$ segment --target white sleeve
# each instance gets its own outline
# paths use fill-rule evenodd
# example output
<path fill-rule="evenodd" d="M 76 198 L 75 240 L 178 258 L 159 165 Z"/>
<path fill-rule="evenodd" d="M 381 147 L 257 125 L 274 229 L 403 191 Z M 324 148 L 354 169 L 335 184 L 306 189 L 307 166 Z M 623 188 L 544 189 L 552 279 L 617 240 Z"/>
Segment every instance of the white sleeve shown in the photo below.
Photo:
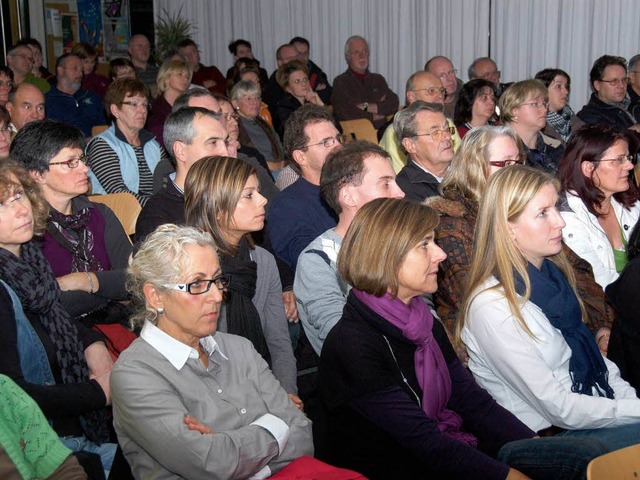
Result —
<path fill-rule="evenodd" d="M 509 393 L 499 392 L 494 397 L 501 403 L 498 397 L 515 396 L 553 425 L 568 429 L 584 429 L 610 427 L 640 421 L 640 399 L 625 397 L 629 394 L 628 385 L 616 400 L 570 392 L 570 381 L 567 363 L 569 358 L 561 358 L 568 348 L 562 336 L 548 321 L 539 309 L 529 302 L 522 310 L 527 323 L 538 339 L 534 339 L 523 330 L 511 314 L 504 298 L 481 294 L 473 303 L 465 327 L 465 342 L 469 339 L 471 361 L 470 365 L 475 376 L 474 361 L 485 365 L 494 376 L 488 383 L 501 384 Z M 615 387 L 619 386 L 619 375 L 616 368 L 612 376 Z M 557 364 L 559 368 L 554 369 L 549 366 Z"/>

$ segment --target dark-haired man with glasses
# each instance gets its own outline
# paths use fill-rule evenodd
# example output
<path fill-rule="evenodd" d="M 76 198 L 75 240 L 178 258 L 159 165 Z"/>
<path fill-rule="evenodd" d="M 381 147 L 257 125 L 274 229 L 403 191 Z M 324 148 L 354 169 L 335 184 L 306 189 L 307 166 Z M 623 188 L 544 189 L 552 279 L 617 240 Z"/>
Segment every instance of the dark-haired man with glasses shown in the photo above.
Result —
<path fill-rule="evenodd" d="M 628 81 L 626 60 L 620 56 L 604 55 L 595 61 L 590 72 L 590 81 L 593 92 L 588 103 L 576 115 L 587 124 L 609 124 L 620 130 L 630 129 L 640 134 L 640 126 L 637 119 L 628 111 L 631 101 L 627 94 L 627 87 Z"/>
<path fill-rule="evenodd" d="M 427 103 L 420 100 L 414 102 L 395 116 L 394 125 L 398 138 L 409 157 L 407 164 L 399 173 L 396 180 L 408 200 L 419 202 L 429 197 L 439 195 L 438 187 L 447 171 L 454 154 L 452 137 L 456 129 L 449 124 L 443 112 L 442 104 Z"/>
<path fill-rule="evenodd" d="M 440 78 L 432 73 L 422 70 L 416 72 L 409 77 L 406 83 L 406 98 L 407 106 L 418 100 L 430 103 L 443 105 L 447 92 Z M 378 144 L 389 153 L 394 171 L 398 174 L 407 163 L 407 156 L 400 143 L 392 122 L 390 122 Z M 456 151 L 461 141 L 457 129 L 452 138 L 454 152 Z M 452 119 L 447 119 L 449 126 L 454 127 Z"/>
<path fill-rule="evenodd" d="M 267 215 L 267 227 L 275 254 L 287 263 L 291 268 L 295 269 L 298 257 L 304 248 L 321 233 L 336 225 L 337 215 L 320 196 L 320 175 L 326 159 L 330 153 L 341 146 L 343 138 L 334 125 L 332 115 L 324 108 L 307 103 L 294 112 L 287 121 L 284 136 L 284 144 L 288 162 L 298 171 L 300 178 L 276 196 Z"/>

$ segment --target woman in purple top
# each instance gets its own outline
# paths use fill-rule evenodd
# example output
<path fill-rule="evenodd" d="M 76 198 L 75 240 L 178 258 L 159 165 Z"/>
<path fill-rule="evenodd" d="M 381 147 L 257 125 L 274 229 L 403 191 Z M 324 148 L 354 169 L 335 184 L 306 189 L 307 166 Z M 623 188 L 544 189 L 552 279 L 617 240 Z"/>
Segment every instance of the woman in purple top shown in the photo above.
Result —
<path fill-rule="evenodd" d="M 50 207 L 47 231 L 41 242 L 42 251 L 49 262 L 62 291 L 61 301 L 71 316 L 79 317 L 87 324 L 99 323 L 126 322 L 127 311 L 117 301 L 128 299 L 125 287 L 125 270 L 132 247 L 120 223 L 108 207 L 90 202 L 85 195 L 89 188 L 87 160 L 84 154 L 85 141 L 82 133 L 74 127 L 51 120 L 42 120 L 26 125 L 16 136 L 12 145 L 11 156 L 30 172 L 41 188 L 42 193 Z"/>
<path fill-rule="evenodd" d="M 473 478 L 477 479 L 582 478 L 589 460 L 605 450 L 599 442 L 555 438 L 533 439 L 536 434 L 505 409 L 499 406 L 487 392 L 479 387 L 458 359 L 440 322 L 435 319 L 421 296 L 436 291 L 438 266 L 447 256 L 434 242 L 434 230 L 438 222 L 437 212 L 423 205 L 396 199 L 376 199 L 362 207 L 351 224 L 343 241 L 337 261 L 340 274 L 352 287 L 342 317 L 326 338 L 320 359 L 319 388 L 326 407 L 332 455 L 328 460 L 337 465 L 358 471 L 371 479 Z"/>

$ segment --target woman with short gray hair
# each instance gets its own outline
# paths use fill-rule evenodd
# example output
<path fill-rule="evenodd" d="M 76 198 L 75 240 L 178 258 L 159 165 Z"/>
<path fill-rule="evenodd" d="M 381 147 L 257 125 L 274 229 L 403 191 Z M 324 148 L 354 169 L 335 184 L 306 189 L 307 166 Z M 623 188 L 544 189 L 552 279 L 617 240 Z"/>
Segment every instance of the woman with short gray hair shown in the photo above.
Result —
<path fill-rule="evenodd" d="M 222 298 L 230 279 L 222 274 L 212 236 L 195 228 L 164 224 L 148 236 L 130 262 L 128 284 L 137 311 L 132 320 L 134 324 L 142 326 L 141 336 L 120 356 L 111 376 L 114 422 L 120 444 L 136 478 L 266 478 L 300 456 L 313 454 L 311 423 L 293 404 L 262 358 L 247 339 L 216 331 Z"/>

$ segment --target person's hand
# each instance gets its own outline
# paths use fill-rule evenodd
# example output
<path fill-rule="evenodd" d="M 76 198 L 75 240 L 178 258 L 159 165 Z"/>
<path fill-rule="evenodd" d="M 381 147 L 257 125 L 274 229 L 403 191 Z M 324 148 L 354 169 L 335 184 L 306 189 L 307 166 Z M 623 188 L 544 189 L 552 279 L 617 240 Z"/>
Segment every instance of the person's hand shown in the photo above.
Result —
<path fill-rule="evenodd" d="M 508 474 L 506 478 L 506 480 L 527 480 L 531 478 L 525 475 L 521 472 L 515 469 L 511 468 L 510 467 Z"/>
<path fill-rule="evenodd" d="M 468 354 L 466 347 L 464 345 L 460 347 L 454 347 L 457 355 L 460 361 L 461 361 L 465 368 L 468 368 L 469 357 Z"/>
<path fill-rule="evenodd" d="M 297 323 L 299 319 L 298 314 L 295 296 L 292 290 L 287 291 L 283 292 L 283 298 L 287 320 L 291 323 Z"/>
<path fill-rule="evenodd" d="M 84 291 L 88 293 L 95 293 L 99 287 L 99 282 L 96 276 L 91 272 L 74 272 L 57 278 L 58 283 L 62 291 Z M 91 278 L 91 281 L 88 279 Z"/>
<path fill-rule="evenodd" d="M 184 418 L 184 422 L 189 430 L 201 432 L 199 433 L 203 434 L 212 434 L 213 430 L 202 423 L 194 417 L 187 414 Z"/>
<path fill-rule="evenodd" d="M 317 106 L 324 106 L 324 104 L 317 93 L 315 91 L 311 90 L 310 90 L 305 97 L 305 101 L 308 103 L 311 103 Z"/>
<path fill-rule="evenodd" d="M 640 133 L 640 124 L 635 124 L 631 126 L 630 125 L 629 129 L 634 131 Z"/>
<path fill-rule="evenodd" d="M 304 403 L 297 395 L 290 393 L 288 395 L 289 398 L 300 411 L 304 411 Z"/>
<path fill-rule="evenodd" d="M 323 90 L 327 88 L 327 84 L 323 83 L 320 83 L 316 85 L 315 90 L 318 91 Z"/>
<path fill-rule="evenodd" d="M 204 79 L 203 86 L 208 89 L 212 88 L 218 84 L 213 80 L 209 79 L 205 80 Z"/>
<path fill-rule="evenodd" d="M 608 353 L 608 346 L 611 332 L 610 328 L 606 327 L 601 327 L 596 334 L 596 342 L 598 347 L 602 354 L 606 357 Z"/>

